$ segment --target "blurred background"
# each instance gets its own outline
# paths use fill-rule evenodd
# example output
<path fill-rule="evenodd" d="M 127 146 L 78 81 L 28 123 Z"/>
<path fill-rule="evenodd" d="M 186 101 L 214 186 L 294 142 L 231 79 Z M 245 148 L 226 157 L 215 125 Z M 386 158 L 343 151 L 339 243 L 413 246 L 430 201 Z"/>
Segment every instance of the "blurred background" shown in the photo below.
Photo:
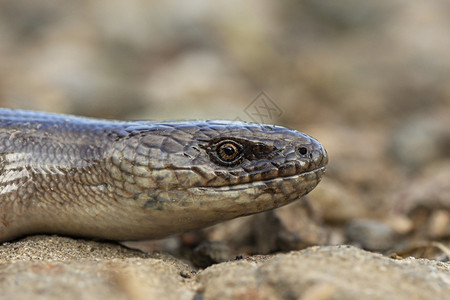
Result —
<path fill-rule="evenodd" d="M 279 242 L 280 232 L 273 233 L 277 238 L 268 245 L 258 245 L 258 233 L 250 233 L 254 246 L 247 246 L 247 252 L 274 252 L 313 244 L 354 243 L 368 249 L 381 250 L 398 248 L 400 243 L 431 241 L 449 242 L 450 233 L 450 4 L 447 0 L 424 1 L 391 0 L 369 1 L 344 0 L 258 1 L 258 3 L 237 1 L 215 2 L 203 0 L 183 1 L 102 1 L 17 0 L 0 2 L 0 106 L 75 114 L 102 118 L 168 120 L 175 119 L 229 119 L 278 124 L 305 132 L 320 140 L 329 153 L 330 163 L 326 178 L 309 197 L 316 226 L 306 235 L 300 232 L 308 226 L 293 228 L 288 220 L 303 220 L 301 212 L 294 216 L 272 215 L 292 243 L 287 246 Z M 232 236 L 229 230 L 221 235 L 209 231 L 210 238 L 226 238 Z M 364 238 L 373 234 L 381 240 L 370 246 Z M 379 246 L 388 239 L 389 245 Z"/>

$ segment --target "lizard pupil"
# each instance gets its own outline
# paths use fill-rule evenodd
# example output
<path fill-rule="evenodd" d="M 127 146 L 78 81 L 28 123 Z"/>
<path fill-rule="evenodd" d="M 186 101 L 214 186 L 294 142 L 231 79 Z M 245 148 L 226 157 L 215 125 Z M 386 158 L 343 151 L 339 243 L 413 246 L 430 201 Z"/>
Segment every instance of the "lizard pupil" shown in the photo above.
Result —
<path fill-rule="evenodd" d="M 229 156 L 231 156 L 235 153 L 236 149 L 232 146 L 228 145 L 226 146 L 224 146 L 223 149 L 224 153 Z"/>

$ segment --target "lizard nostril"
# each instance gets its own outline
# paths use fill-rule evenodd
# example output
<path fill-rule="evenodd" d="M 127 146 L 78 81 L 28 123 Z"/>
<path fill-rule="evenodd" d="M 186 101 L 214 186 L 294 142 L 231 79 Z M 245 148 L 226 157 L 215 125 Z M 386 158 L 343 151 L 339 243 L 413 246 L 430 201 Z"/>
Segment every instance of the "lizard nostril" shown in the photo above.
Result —
<path fill-rule="evenodd" d="M 308 151 L 306 147 L 299 147 L 299 148 L 298 150 L 301 155 L 305 155 L 309 152 Z"/>

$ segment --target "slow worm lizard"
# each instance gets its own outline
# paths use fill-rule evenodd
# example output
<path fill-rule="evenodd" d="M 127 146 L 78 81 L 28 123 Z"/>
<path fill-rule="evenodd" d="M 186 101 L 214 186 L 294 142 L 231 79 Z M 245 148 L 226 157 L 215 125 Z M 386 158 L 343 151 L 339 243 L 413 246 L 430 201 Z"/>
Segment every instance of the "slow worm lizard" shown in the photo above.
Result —
<path fill-rule="evenodd" d="M 129 240 L 159 238 L 173 234 L 204 227 L 227 220 L 276 208 L 289 203 L 308 193 L 319 183 L 328 161 L 326 152 L 319 142 L 303 133 L 278 126 L 229 121 L 186 121 L 164 122 L 136 121 L 111 121 L 56 114 L 8 109 L 0 109 L 0 242 L 31 234 L 44 233 L 116 240 Z"/>

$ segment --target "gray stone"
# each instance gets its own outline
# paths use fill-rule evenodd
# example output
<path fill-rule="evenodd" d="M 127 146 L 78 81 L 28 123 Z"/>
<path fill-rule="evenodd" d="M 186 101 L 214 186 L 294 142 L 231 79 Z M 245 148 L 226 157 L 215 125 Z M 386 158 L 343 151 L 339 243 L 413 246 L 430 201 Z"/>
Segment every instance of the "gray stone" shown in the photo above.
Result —
<path fill-rule="evenodd" d="M 396 236 L 395 232 L 392 228 L 387 225 L 377 221 L 364 219 L 356 219 L 349 222 L 345 230 L 346 235 L 349 240 L 359 245 L 363 248 L 367 250 L 378 251 L 385 251 L 391 249 L 394 245 L 395 240 L 396 242 Z"/>
<path fill-rule="evenodd" d="M 351 299 L 449 299 L 450 291 L 450 265 L 429 260 L 409 258 L 404 260 L 395 260 L 348 246 L 329 246 L 325 247 L 314 247 L 301 251 L 297 251 L 286 254 L 281 254 L 271 257 L 258 257 L 243 261 L 231 262 L 213 266 L 200 273 L 197 278 L 204 288 L 205 299 Z"/>

